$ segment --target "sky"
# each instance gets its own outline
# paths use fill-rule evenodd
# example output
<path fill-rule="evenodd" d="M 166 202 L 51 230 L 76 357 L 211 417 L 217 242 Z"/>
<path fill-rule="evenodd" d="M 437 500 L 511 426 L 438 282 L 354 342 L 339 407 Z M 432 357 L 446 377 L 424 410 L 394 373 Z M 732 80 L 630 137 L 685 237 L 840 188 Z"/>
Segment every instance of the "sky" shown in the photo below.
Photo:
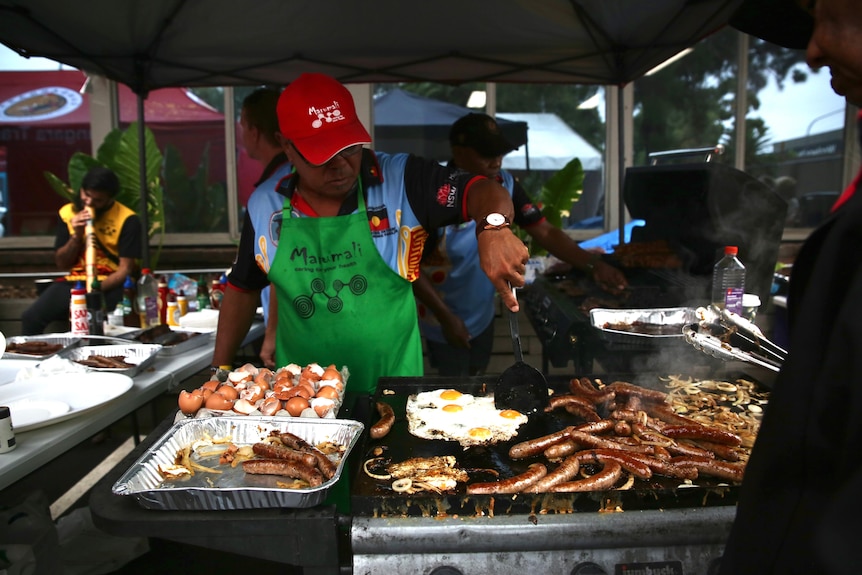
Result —
<path fill-rule="evenodd" d="M 769 127 L 772 141 L 782 141 L 838 129 L 843 126 L 845 100 L 833 92 L 829 83 L 831 77 L 827 68 L 816 74 L 812 73 L 804 84 L 795 84 L 790 81 L 785 82 L 784 89 L 780 91 L 771 78 L 769 84 L 760 94 L 761 108 L 749 115 L 763 118 Z M 0 43 L 0 70 L 56 70 L 61 68 L 60 63 L 44 58 L 23 58 Z M 72 69 L 66 65 L 61 69 Z"/>

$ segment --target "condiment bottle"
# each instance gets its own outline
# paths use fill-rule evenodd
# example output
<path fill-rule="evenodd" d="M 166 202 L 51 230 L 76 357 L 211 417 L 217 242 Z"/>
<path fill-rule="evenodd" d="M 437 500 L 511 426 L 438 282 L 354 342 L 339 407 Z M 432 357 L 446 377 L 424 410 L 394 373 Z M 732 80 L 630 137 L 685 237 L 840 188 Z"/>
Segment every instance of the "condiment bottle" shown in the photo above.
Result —
<path fill-rule="evenodd" d="M 224 294 L 223 286 L 219 279 L 213 279 L 211 284 L 210 295 L 210 303 L 212 308 L 217 310 L 220 308 L 220 304 Z"/>
<path fill-rule="evenodd" d="M 70 328 L 72 335 L 79 336 L 84 336 L 89 335 L 89 326 L 86 293 L 85 287 L 82 282 L 78 281 L 73 287 L 71 291 L 70 304 Z"/>
<path fill-rule="evenodd" d="M 0 453 L 4 453 L 13 450 L 16 446 L 16 441 L 12 425 L 10 408 L 7 406 L 0 406 Z"/>
<path fill-rule="evenodd" d="M 199 279 L 197 286 L 197 294 L 196 298 L 197 304 L 197 310 L 200 311 L 206 309 L 210 307 L 210 301 L 206 283 L 202 275 Z"/>
<path fill-rule="evenodd" d="M 157 281 L 149 268 L 143 268 L 140 280 L 138 281 L 137 294 L 138 307 L 141 327 L 146 328 L 159 325 L 158 296 L 158 288 Z"/>
<path fill-rule="evenodd" d="M 124 285 L 122 303 L 121 301 L 123 318 L 122 325 L 129 327 L 140 327 L 141 323 L 141 319 L 137 307 L 137 293 L 135 283 L 130 276 L 127 276 Z"/>
<path fill-rule="evenodd" d="M 158 285 L 158 306 L 160 323 L 164 325 L 167 323 L 167 307 L 168 285 L 167 279 L 164 275 L 159 278 Z"/>
<path fill-rule="evenodd" d="M 188 312 L 188 301 L 185 295 L 183 290 L 180 290 L 176 297 L 177 304 L 179 311 L 179 317 L 186 315 Z"/>
<path fill-rule="evenodd" d="M 106 305 L 104 295 L 101 289 L 101 282 L 97 279 L 92 282 L 90 292 L 85 295 L 88 315 L 89 335 L 104 335 L 104 325 L 106 313 Z"/>
<path fill-rule="evenodd" d="M 168 295 L 166 310 L 166 315 L 167 325 L 172 326 L 179 326 L 179 309 L 176 297 L 172 291 Z"/>

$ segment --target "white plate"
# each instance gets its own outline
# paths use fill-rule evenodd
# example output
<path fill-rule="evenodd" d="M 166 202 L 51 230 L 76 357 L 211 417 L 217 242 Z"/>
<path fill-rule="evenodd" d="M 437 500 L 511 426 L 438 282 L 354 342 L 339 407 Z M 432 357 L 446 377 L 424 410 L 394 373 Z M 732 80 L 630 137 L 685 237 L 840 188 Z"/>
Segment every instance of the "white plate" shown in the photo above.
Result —
<path fill-rule="evenodd" d="M 51 420 L 69 412 L 71 408 L 67 403 L 61 401 L 51 400 L 44 400 L 32 398 L 28 398 L 10 402 L 7 405 L 12 415 L 12 424 L 15 429 L 23 429 L 38 423 Z"/>
<path fill-rule="evenodd" d="M 89 373 L 54 375 L 14 382 L 0 386 L 0 405 L 9 405 L 15 430 L 21 432 L 45 426 L 76 417 L 113 400 L 127 392 L 133 385 L 133 379 L 127 375 L 112 373 L 88 372 Z M 23 406 L 25 415 L 23 424 L 16 419 L 15 405 Z"/>

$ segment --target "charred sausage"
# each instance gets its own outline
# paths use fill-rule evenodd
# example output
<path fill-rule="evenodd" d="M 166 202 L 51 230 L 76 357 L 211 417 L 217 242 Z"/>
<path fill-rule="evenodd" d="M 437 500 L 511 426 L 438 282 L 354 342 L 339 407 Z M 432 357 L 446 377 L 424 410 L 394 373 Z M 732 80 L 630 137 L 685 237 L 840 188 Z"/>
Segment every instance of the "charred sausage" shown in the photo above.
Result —
<path fill-rule="evenodd" d="M 542 478 L 546 476 L 547 472 L 546 466 L 540 463 L 532 463 L 524 473 L 509 478 L 494 482 L 468 484 L 466 490 L 468 494 L 504 494 L 519 493 L 534 484 Z"/>
<path fill-rule="evenodd" d="M 726 445 L 738 446 L 742 444 L 741 437 L 731 432 L 699 424 L 692 425 L 666 425 L 662 431 L 663 435 L 673 439 L 680 438 L 696 440 L 703 440 Z"/>
<path fill-rule="evenodd" d="M 604 490 L 611 489 L 622 475 L 622 468 L 620 464 L 614 461 L 608 460 L 603 463 L 604 467 L 601 471 L 587 478 L 574 481 L 560 483 L 551 487 L 549 491 L 558 492 L 582 492 Z"/>
<path fill-rule="evenodd" d="M 550 472 L 530 486 L 522 491 L 532 493 L 541 493 L 550 491 L 553 486 L 567 481 L 576 475 L 580 466 L 578 459 L 574 456 L 570 456 L 563 460 L 557 468 Z"/>
<path fill-rule="evenodd" d="M 270 459 L 282 459 L 301 463 L 312 468 L 316 466 L 316 458 L 311 454 L 298 451 L 287 446 L 261 442 L 252 445 L 252 449 L 255 454 L 263 458 Z"/>
<path fill-rule="evenodd" d="M 378 401 L 376 404 L 376 408 L 380 417 L 380 419 L 370 428 L 370 436 L 375 439 L 379 439 L 386 436 L 390 431 L 395 420 L 395 416 L 393 408 L 387 403 Z"/>
<path fill-rule="evenodd" d="M 318 470 L 313 467 L 307 466 L 301 463 L 282 459 L 250 459 L 242 462 L 243 469 L 246 473 L 253 474 L 278 475 L 285 476 L 306 481 L 310 486 L 315 487 L 320 486 L 323 482 L 323 476 Z"/>
<path fill-rule="evenodd" d="M 739 483 L 742 482 L 745 466 L 743 463 L 734 463 L 701 457 L 688 456 L 672 457 L 671 462 L 677 465 L 693 467 L 698 470 L 699 474 L 707 475 Z"/>
<path fill-rule="evenodd" d="M 289 432 L 281 432 L 278 436 L 282 443 L 302 452 L 312 454 L 316 459 L 318 468 L 325 478 L 329 479 L 334 476 L 337 470 L 337 465 L 318 449 L 301 438 Z"/>
<path fill-rule="evenodd" d="M 509 451 L 509 456 L 513 459 L 522 459 L 538 455 L 542 453 L 549 447 L 556 444 L 561 443 L 569 439 L 569 430 L 574 428 L 568 427 L 556 432 L 548 435 L 514 444 Z"/>
<path fill-rule="evenodd" d="M 592 450 L 585 450 L 577 453 L 576 456 L 581 465 L 590 463 L 605 464 L 610 461 L 617 463 L 624 469 L 640 479 L 648 479 L 652 477 L 652 470 L 648 464 L 629 453 L 620 450 L 602 449 L 596 449 Z"/>

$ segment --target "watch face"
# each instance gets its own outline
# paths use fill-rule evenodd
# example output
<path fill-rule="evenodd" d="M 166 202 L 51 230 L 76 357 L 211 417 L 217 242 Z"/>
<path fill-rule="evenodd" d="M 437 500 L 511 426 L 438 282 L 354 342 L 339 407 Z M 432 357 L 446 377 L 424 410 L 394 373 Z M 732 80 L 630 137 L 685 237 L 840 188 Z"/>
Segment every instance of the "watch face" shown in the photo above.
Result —
<path fill-rule="evenodd" d="M 485 218 L 487 223 L 494 226 L 498 226 L 503 225 L 506 221 L 506 217 L 499 213 L 490 213 Z"/>

